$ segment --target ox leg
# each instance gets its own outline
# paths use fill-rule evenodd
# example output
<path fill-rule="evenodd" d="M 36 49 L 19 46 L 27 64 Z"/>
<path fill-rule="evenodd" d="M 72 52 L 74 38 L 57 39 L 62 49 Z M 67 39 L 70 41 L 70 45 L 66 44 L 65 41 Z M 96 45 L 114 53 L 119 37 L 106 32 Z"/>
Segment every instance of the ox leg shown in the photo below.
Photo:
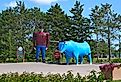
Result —
<path fill-rule="evenodd" d="M 92 65 L 92 60 L 91 53 L 89 53 L 88 56 L 89 62 L 90 60 L 90 65 Z"/>
<path fill-rule="evenodd" d="M 78 59 L 79 57 L 77 53 L 74 53 L 76 61 L 76 65 L 78 65 Z"/>
<path fill-rule="evenodd" d="M 67 65 L 69 65 L 69 59 L 70 61 L 69 53 L 67 52 L 65 52 L 66 62 Z"/>
<path fill-rule="evenodd" d="M 67 55 L 66 57 L 66 64 L 69 65 L 69 61 L 70 59 Z"/>
<path fill-rule="evenodd" d="M 78 65 L 78 55 L 76 58 L 76 65 Z"/>
<path fill-rule="evenodd" d="M 83 64 L 83 56 L 80 56 L 80 63 Z"/>

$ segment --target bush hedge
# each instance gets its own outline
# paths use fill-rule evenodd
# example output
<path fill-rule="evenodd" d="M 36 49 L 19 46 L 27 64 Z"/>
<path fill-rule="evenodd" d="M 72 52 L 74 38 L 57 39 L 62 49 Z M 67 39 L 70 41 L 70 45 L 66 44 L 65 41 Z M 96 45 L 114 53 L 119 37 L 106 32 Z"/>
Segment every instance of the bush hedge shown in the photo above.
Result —
<path fill-rule="evenodd" d="M 76 76 L 73 75 L 71 71 L 68 71 L 68 72 L 61 75 L 59 73 L 55 74 L 49 73 L 46 75 L 42 74 L 44 73 L 37 74 L 33 72 L 30 73 L 24 72 L 21 74 L 17 73 L 19 72 L 13 73 L 9 73 L 0 75 L 0 82 L 104 82 L 104 77 L 102 73 L 101 72 L 97 72 L 93 70 L 94 71 L 91 71 L 89 75 L 84 77 L 82 77 L 78 72 Z M 121 82 L 121 81 L 105 81 L 108 82 Z"/>

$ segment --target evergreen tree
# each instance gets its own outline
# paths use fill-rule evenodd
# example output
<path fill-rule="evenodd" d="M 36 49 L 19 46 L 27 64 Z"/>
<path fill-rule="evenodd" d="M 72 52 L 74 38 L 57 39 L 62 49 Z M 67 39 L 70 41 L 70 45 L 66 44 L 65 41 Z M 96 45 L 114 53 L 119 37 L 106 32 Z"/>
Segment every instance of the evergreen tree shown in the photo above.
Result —
<path fill-rule="evenodd" d="M 92 14 L 89 16 L 91 16 L 91 20 L 94 22 L 92 23 L 95 28 L 94 31 L 97 35 L 97 42 L 98 40 L 98 35 L 103 37 L 100 37 L 105 39 L 102 39 L 106 41 L 107 38 L 108 42 L 107 41 L 108 45 L 108 49 L 109 59 L 110 62 L 111 52 L 111 40 L 115 39 L 114 36 L 115 36 L 114 31 L 115 33 L 114 29 L 116 29 L 119 25 L 119 23 L 117 21 L 117 17 L 118 17 L 117 13 L 113 13 L 115 12 L 111 10 L 111 7 L 112 5 L 106 3 L 105 5 L 101 4 L 101 8 L 98 7 L 100 6 L 95 6 L 95 9 L 92 9 Z"/>
<path fill-rule="evenodd" d="M 69 25 L 68 21 L 69 23 L 69 18 L 68 17 L 60 7 L 60 5 L 56 3 L 54 6 L 50 6 L 52 7 L 48 10 L 47 15 L 48 20 L 45 22 L 49 23 L 47 24 L 48 26 L 48 30 L 52 36 L 52 38 L 50 39 L 54 40 L 59 41 L 63 39 L 67 39 L 68 37 L 67 38 L 68 32 L 67 33 Z"/>
<path fill-rule="evenodd" d="M 74 9 L 73 7 L 70 11 L 72 14 L 72 16 L 70 16 L 71 20 L 71 25 L 72 23 L 71 27 L 72 26 L 70 35 L 71 34 L 73 35 L 71 36 L 74 41 L 80 41 L 78 42 L 83 41 L 88 39 L 86 38 L 90 38 L 90 34 L 89 36 L 90 32 L 90 19 L 86 18 L 82 16 L 83 8 L 84 5 L 81 5 L 79 1 L 76 1 L 75 5 L 74 3 Z"/>

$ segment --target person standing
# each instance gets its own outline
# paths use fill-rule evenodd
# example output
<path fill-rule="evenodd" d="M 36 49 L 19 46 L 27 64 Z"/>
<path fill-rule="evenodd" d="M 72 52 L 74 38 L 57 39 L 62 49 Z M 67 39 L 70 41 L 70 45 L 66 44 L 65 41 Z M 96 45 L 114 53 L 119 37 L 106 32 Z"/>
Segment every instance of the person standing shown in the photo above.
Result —
<path fill-rule="evenodd" d="M 36 57 L 36 62 L 39 62 L 40 51 L 42 55 L 42 62 L 45 63 L 46 61 L 45 62 L 46 54 L 46 50 L 48 49 L 50 34 L 48 32 L 44 32 L 44 30 L 43 26 L 38 27 L 40 28 L 40 31 L 36 32 L 33 33 L 33 45 L 36 49 L 36 54 L 35 59 Z"/>

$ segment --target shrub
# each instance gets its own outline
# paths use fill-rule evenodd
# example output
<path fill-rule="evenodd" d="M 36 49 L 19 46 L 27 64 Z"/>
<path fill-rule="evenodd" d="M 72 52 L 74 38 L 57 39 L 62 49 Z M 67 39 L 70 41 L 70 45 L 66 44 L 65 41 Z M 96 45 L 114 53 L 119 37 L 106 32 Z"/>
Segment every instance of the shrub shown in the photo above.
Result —
<path fill-rule="evenodd" d="M 121 63 L 121 59 L 112 59 L 111 62 L 114 63 Z"/>
<path fill-rule="evenodd" d="M 78 75 L 74 76 L 71 71 L 68 71 L 66 75 L 65 73 L 61 75 L 59 73 L 55 74 L 48 73 L 47 75 L 43 75 L 43 73 L 37 74 L 33 73 L 35 72 L 30 73 L 24 72 L 22 74 L 18 74 L 18 72 L 14 73 L 12 73 L 4 74 L 0 75 L 0 82 L 103 82 L 102 76 L 100 73 L 97 77 L 96 75 L 96 72 L 94 71 L 91 72 L 89 76 L 81 77 L 79 73 L 76 74 Z"/>
<path fill-rule="evenodd" d="M 76 76 L 73 75 L 71 71 L 68 71 L 67 74 L 65 73 L 61 75 L 59 73 L 55 74 L 49 73 L 46 75 L 42 74 L 44 73 L 37 74 L 33 72 L 30 73 L 24 72 L 21 74 L 17 73 L 19 72 L 13 73 L 9 73 L 0 75 L 0 82 L 104 82 L 104 77 L 102 73 L 103 72 L 97 72 L 93 70 L 94 71 L 91 71 L 89 75 L 84 77 L 82 77 L 78 72 Z M 121 82 L 121 81 L 105 81 L 108 82 Z"/>

